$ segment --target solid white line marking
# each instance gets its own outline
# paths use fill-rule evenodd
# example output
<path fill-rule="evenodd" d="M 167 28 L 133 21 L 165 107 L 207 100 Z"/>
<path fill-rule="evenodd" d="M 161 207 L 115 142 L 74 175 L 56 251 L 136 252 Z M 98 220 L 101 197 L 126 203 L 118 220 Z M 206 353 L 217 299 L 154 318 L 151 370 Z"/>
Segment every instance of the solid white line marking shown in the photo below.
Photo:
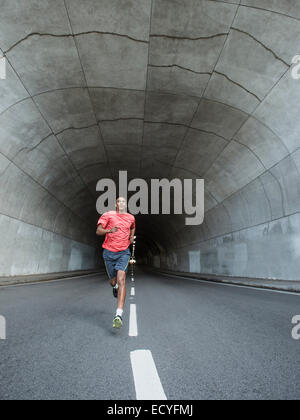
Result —
<path fill-rule="evenodd" d="M 137 400 L 167 400 L 166 396 L 159 377 L 152 355 L 151 351 L 147 350 L 137 350 L 130 353 L 132 367 L 133 373 Z"/>
<path fill-rule="evenodd" d="M 300 292 L 292 292 L 288 291 L 274 290 L 272 289 L 259 287 L 242 285 L 231 283 L 226 283 L 209 280 L 205 280 L 190 278 L 191 277 L 178 276 L 170 274 L 162 273 L 158 273 L 161 275 L 167 277 L 172 277 L 174 278 L 187 280 L 207 284 L 213 284 L 217 286 L 233 287 L 240 288 L 255 290 L 260 291 L 271 292 L 275 293 L 292 295 L 300 297 Z"/>
<path fill-rule="evenodd" d="M 136 305 L 137 304 L 131 304 L 130 307 L 130 314 L 129 331 L 129 335 L 130 337 L 134 337 L 138 336 L 137 320 Z"/>
<path fill-rule="evenodd" d="M 135 296 L 135 289 L 133 286 L 131 289 L 131 296 Z"/>
<path fill-rule="evenodd" d="M 99 274 L 95 273 L 93 274 L 89 274 L 81 276 L 75 276 L 66 278 L 51 280 L 45 280 L 33 282 L 25 283 L 10 284 L 4 285 L 0 285 L 0 288 L 18 287 L 29 286 L 36 286 L 45 284 L 61 282 L 66 281 L 74 280 L 88 277 L 105 276 L 105 274 Z"/>

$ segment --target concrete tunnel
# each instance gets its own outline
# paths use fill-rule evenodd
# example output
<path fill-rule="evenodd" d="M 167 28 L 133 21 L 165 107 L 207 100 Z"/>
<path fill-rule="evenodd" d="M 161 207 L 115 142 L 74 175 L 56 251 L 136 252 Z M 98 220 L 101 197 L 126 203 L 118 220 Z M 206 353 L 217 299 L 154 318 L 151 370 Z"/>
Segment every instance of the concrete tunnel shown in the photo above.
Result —
<path fill-rule="evenodd" d="M 0 399 L 93 399 L 118 400 L 177 400 L 230 399 L 299 399 L 300 331 L 299 302 L 300 242 L 300 0 L 0 0 Z M 113 319 L 117 296 L 108 283 L 101 256 L 101 239 L 95 235 L 99 214 L 95 206 L 100 194 L 95 188 L 99 180 L 110 179 L 118 183 L 120 171 L 127 171 L 129 180 L 192 180 L 205 179 L 205 213 L 202 225 L 185 224 L 186 214 L 136 214 L 136 270 L 126 279 L 127 296 L 124 312 L 115 315 L 125 322 L 118 331 Z"/>
<path fill-rule="evenodd" d="M 92 269 L 99 263 L 99 242 L 95 238 L 97 181 L 102 178 L 116 179 L 120 170 L 128 171 L 129 178 L 205 179 L 205 220 L 201 226 L 185 226 L 184 216 L 137 216 L 140 261 L 161 269 L 253 278 L 298 280 L 300 268 L 300 194 L 299 105 L 300 83 L 291 73 L 293 57 L 299 53 L 300 37 L 299 25 L 300 5 L 298 1 L 254 0 L 231 1 L 161 0 L 120 1 L 78 0 L 2 0 L 1 4 L 0 27 L 0 52 L 6 62 L 6 78 L 0 81 L 0 181 L 1 185 L 0 216 L 1 277 Z"/>

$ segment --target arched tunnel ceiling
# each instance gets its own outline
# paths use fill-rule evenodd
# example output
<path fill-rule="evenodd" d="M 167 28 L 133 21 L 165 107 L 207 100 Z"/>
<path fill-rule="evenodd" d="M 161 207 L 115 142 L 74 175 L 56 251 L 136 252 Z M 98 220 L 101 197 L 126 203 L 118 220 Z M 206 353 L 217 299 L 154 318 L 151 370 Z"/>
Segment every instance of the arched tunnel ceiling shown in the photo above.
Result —
<path fill-rule="evenodd" d="M 300 86 L 290 75 L 291 58 L 299 52 L 300 38 L 300 3 L 296 0 L 235 0 L 227 1 L 189 0 L 1 0 L 0 29 L 0 52 L 7 57 L 7 79 L 0 82 L 0 157 L 1 187 L 7 198 L 1 202 L 1 212 L 50 230 L 55 228 L 65 235 L 82 240 L 82 227 L 95 222 L 95 184 L 102 177 L 116 178 L 119 170 L 128 170 L 130 178 L 206 178 L 206 217 L 204 226 L 184 229 L 184 219 L 178 216 L 170 218 L 167 228 L 160 217 L 154 219 L 155 228 L 141 217 L 142 228 L 146 235 L 156 232 L 165 247 L 171 239 L 177 245 L 213 237 L 295 213 L 299 211 L 299 186 L 293 181 L 299 177 L 300 160 L 299 143 L 299 100 Z"/>

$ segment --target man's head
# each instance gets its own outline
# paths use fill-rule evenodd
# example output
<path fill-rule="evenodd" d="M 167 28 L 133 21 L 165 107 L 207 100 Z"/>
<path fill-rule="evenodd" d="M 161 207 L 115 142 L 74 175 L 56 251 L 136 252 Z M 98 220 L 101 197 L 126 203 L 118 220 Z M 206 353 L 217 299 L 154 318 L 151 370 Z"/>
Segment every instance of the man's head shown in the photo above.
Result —
<path fill-rule="evenodd" d="M 116 202 L 116 207 L 117 211 L 123 213 L 121 212 L 126 212 L 127 208 L 127 202 L 125 198 L 123 197 L 119 197 Z"/>

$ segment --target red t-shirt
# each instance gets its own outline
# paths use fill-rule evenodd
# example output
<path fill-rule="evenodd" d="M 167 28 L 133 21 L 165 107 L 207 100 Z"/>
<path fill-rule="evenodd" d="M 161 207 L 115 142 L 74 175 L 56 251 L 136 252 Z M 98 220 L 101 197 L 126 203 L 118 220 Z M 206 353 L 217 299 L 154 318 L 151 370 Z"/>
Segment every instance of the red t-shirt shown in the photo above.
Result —
<path fill-rule="evenodd" d="M 111 229 L 117 226 L 120 228 L 116 233 L 106 234 L 105 240 L 103 244 L 103 248 L 110 250 L 108 251 L 117 252 L 122 251 L 128 249 L 131 243 L 129 238 L 131 229 L 135 228 L 135 217 L 128 213 L 121 214 L 115 211 L 109 211 L 101 216 L 98 222 L 98 227 L 101 223 L 104 229 Z"/>

